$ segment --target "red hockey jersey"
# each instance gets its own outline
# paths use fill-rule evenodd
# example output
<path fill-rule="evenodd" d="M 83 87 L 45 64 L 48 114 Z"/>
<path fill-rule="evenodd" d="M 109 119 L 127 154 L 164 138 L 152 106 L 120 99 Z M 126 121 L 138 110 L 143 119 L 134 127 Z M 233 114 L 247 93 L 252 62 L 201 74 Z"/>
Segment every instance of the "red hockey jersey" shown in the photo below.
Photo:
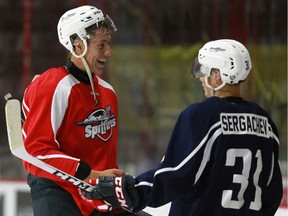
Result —
<path fill-rule="evenodd" d="M 117 161 L 118 119 L 118 108 L 117 97 L 111 85 L 95 75 L 93 78 L 96 92 L 97 104 L 95 104 L 89 82 L 85 82 L 81 81 L 67 71 L 65 67 L 59 68 L 53 68 L 45 72 L 28 86 L 24 95 L 22 107 L 25 118 L 23 129 L 24 144 L 28 152 L 35 157 L 71 175 L 75 175 L 80 160 L 86 163 L 94 170 L 103 170 L 113 168 L 118 168 Z M 50 179 L 54 181 L 66 190 L 71 193 L 83 215 L 89 214 L 93 209 L 86 202 L 82 200 L 78 193 L 77 187 L 24 161 L 24 165 L 27 171 L 33 175 Z"/>

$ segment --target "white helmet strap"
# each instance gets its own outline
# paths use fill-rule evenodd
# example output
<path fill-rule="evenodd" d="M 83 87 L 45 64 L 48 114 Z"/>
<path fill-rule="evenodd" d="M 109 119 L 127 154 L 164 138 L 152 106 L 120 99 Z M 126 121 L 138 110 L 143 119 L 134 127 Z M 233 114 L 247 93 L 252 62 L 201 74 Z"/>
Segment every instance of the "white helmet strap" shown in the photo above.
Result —
<path fill-rule="evenodd" d="M 75 56 L 76 58 L 80 58 L 85 69 L 87 73 L 90 83 L 92 89 L 93 99 L 94 97 L 95 106 L 97 103 L 96 94 L 94 85 L 92 75 L 88 64 L 84 56 L 85 56 L 86 53 L 88 48 L 87 44 L 87 40 L 80 37 L 80 38 L 84 45 L 84 50 L 82 54 L 78 55 L 75 53 L 74 49 L 72 49 L 70 50 L 71 54 Z"/>
<path fill-rule="evenodd" d="M 83 54 L 77 55 L 72 47 L 72 49 L 70 49 L 71 54 L 75 56 L 76 58 L 80 58 L 84 57 L 84 56 L 86 53 L 88 48 L 87 44 L 87 40 L 82 38 L 83 37 L 79 37 L 83 43 L 84 45 L 84 51 L 81 53 Z"/>
<path fill-rule="evenodd" d="M 219 84 L 219 86 L 215 88 L 210 85 L 208 81 L 208 76 L 205 76 L 205 85 L 210 89 L 210 93 L 209 97 L 215 96 L 214 95 L 214 93 L 222 88 L 226 85 L 226 82 L 224 81 L 223 80 L 220 86 Z"/>
<path fill-rule="evenodd" d="M 86 60 L 84 57 L 82 57 L 80 58 L 87 73 L 90 83 L 92 89 L 93 99 L 94 97 L 95 106 L 97 103 L 96 94 L 94 85 L 92 75 L 90 69 Z"/>

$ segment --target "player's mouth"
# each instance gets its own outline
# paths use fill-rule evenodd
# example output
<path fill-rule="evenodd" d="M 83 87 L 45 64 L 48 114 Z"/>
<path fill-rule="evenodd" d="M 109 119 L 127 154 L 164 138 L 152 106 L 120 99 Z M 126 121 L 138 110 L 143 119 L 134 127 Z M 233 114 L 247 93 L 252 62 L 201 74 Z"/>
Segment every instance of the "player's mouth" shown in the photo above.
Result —
<path fill-rule="evenodd" d="M 97 60 L 99 67 L 104 68 L 106 61 L 104 60 Z"/>
<path fill-rule="evenodd" d="M 103 60 L 97 60 L 99 64 L 103 66 L 104 67 L 105 66 L 105 62 L 107 61 Z"/>

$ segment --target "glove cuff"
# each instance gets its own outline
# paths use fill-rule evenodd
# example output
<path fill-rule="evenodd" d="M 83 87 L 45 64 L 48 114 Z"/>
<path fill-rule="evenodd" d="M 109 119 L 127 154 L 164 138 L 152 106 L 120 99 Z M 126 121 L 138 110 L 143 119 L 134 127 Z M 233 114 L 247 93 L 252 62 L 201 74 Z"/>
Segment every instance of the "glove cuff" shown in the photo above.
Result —
<path fill-rule="evenodd" d="M 90 166 L 86 163 L 82 161 L 80 161 L 78 165 L 77 172 L 76 170 L 75 177 L 81 180 L 83 180 L 87 178 L 91 172 L 91 170 Z"/>

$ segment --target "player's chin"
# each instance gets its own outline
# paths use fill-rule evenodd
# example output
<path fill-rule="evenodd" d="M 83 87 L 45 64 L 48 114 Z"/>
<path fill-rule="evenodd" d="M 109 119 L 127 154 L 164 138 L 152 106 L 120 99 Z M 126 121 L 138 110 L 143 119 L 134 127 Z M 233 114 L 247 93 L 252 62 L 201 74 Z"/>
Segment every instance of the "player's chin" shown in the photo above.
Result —
<path fill-rule="evenodd" d="M 102 74 L 104 70 L 104 67 L 94 67 L 93 69 L 93 73 L 97 75 Z"/>
<path fill-rule="evenodd" d="M 101 63 L 98 63 L 96 66 L 97 70 L 103 72 L 105 67 L 105 64 Z"/>

